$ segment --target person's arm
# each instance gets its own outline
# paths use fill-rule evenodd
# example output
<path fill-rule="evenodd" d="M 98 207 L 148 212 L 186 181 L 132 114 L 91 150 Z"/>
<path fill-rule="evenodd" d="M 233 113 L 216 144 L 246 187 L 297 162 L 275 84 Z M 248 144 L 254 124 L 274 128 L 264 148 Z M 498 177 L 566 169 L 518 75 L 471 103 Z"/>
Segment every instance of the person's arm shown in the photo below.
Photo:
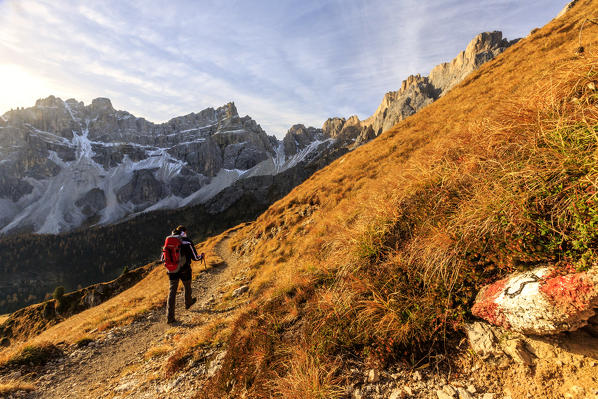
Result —
<path fill-rule="evenodd" d="M 191 240 L 187 239 L 183 242 L 186 246 L 187 244 L 190 251 L 192 260 L 197 261 L 201 260 L 195 249 L 194 245 Z"/>

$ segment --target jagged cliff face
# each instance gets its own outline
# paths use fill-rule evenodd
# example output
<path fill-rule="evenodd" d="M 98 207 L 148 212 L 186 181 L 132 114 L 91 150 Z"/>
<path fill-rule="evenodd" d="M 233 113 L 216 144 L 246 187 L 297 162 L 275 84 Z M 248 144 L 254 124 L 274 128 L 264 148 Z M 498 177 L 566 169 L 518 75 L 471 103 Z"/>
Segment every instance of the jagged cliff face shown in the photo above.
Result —
<path fill-rule="evenodd" d="M 355 115 L 345 122 L 344 118 L 332 118 L 326 121 L 323 128 L 326 134 L 333 138 L 343 134 L 346 139 L 355 140 L 354 147 L 370 140 L 437 99 L 464 79 L 467 75 L 498 55 L 515 42 L 504 39 L 500 31 L 480 33 L 469 44 L 466 49 L 450 62 L 441 64 L 433 68 L 428 77 L 419 75 L 412 75 L 403 81 L 400 89 L 386 94 L 378 108 L 373 115 L 364 121 L 359 121 Z"/>
<path fill-rule="evenodd" d="M 428 77 L 417 75 L 408 77 L 397 91 L 387 93 L 375 113 L 363 122 L 357 117 L 328 119 L 320 129 L 297 124 L 291 127 L 282 141 L 267 135 L 250 116 L 240 117 L 233 103 L 175 118 L 163 124 L 155 124 L 113 108 L 109 99 L 97 98 L 87 105 L 72 99 L 65 101 L 52 96 L 38 101 L 34 107 L 10 111 L 0 117 L 0 234 L 16 232 L 59 233 L 83 226 L 114 223 L 136 213 L 205 203 L 216 212 L 222 212 L 246 191 L 261 192 L 276 184 L 270 191 L 284 193 L 291 189 L 286 182 L 300 183 L 314 171 L 350 150 L 370 140 L 440 97 L 481 65 L 501 53 L 513 43 L 502 38 L 502 32 L 481 33 L 451 62 L 436 66 Z"/>
<path fill-rule="evenodd" d="M 252 176 L 276 174 L 296 165 L 308 152 L 320 148 L 313 141 L 322 138 L 321 130 L 310 128 L 307 136 L 295 128 L 282 143 L 266 134 L 257 123 L 248 116 L 240 117 L 233 103 L 175 118 L 163 124 L 154 124 L 124 111 L 115 111 L 109 99 L 97 98 L 89 106 L 72 99 L 65 101 L 52 96 L 37 102 L 34 107 L 7 112 L 0 119 L 0 230 L 3 234 L 18 231 L 32 231 L 40 233 L 58 233 L 85 225 L 113 223 L 137 212 L 176 207 L 205 202 L 240 179 Z"/>

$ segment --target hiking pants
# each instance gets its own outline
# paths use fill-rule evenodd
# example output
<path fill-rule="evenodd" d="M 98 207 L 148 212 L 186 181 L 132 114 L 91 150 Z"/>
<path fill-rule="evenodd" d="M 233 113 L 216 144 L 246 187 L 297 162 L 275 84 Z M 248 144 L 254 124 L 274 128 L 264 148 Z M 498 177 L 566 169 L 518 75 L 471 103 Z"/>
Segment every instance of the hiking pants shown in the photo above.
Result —
<path fill-rule="evenodd" d="M 179 278 L 171 278 L 169 282 L 169 293 L 167 301 L 167 320 L 170 321 L 175 319 L 175 311 L 176 295 L 178 288 Z M 186 307 L 190 306 L 192 300 L 191 285 L 191 279 L 185 280 L 181 279 L 184 288 L 185 300 L 185 305 Z"/>

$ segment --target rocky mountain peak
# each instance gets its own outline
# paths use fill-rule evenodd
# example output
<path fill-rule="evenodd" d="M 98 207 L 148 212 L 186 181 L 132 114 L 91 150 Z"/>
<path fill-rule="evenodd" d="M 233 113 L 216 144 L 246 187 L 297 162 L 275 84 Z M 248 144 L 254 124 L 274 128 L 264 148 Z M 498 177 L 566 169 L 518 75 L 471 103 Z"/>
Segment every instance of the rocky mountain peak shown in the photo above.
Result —
<path fill-rule="evenodd" d="M 427 77 L 423 77 L 419 74 L 415 74 L 417 75 L 411 75 L 406 79 L 402 81 L 401 87 L 398 92 L 404 92 L 408 90 L 413 87 L 417 86 L 421 84 L 425 84 L 429 83 Z"/>
<path fill-rule="evenodd" d="M 64 104 L 62 100 L 52 95 L 48 97 L 43 99 L 38 99 L 35 104 L 35 107 L 50 107 L 48 108 L 64 107 Z"/>
<path fill-rule="evenodd" d="M 240 117 L 234 103 L 230 102 L 218 108 L 208 108 L 199 112 L 173 118 L 165 123 L 155 124 L 124 111 L 115 110 L 109 98 L 96 98 L 88 105 L 71 98 L 65 102 L 53 95 L 36 102 L 34 107 L 10 111 L 2 117 L 0 125 L 0 234 L 16 232 L 59 233 L 81 226 L 112 223 L 134 213 L 203 203 L 245 176 L 274 175 L 304 161 L 307 154 L 318 149 L 311 143 L 324 141 L 322 130 L 298 125 L 292 127 L 284 144 L 269 135 L 249 116 Z"/>
<path fill-rule="evenodd" d="M 358 125 L 360 124 L 360 121 L 357 115 L 352 115 L 352 116 L 348 118 L 345 124 L 345 126 L 349 126 Z"/>
<path fill-rule="evenodd" d="M 465 54 L 466 58 L 473 58 L 479 53 L 486 51 L 492 51 L 498 48 L 504 47 L 508 47 L 509 41 L 503 38 L 502 31 L 495 31 L 491 32 L 483 32 L 475 36 L 465 49 Z"/>
<path fill-rule="evenodd" d="M 227 118 L 238 117 L 238 112 L 234 102 L 229 102 L 223 106 L 219 107 L 216 111 L 219 117 L 223 118 Z"/>
<path fill-rule="evenodd" d="M 302 124 L 296 124 L 289 129 L 283 140 L 284 153 L 288 156 L 294 155 L 311 144 L 325 139 L 323 130 L 312 127 L 306 127 Z"/>
<path fill-rule="evenodd" d="M 361 130 L 356 137 L 356 146 L 369 140 L 387 130 L 400 121 L 413 114 L 425 106 L 433 102 L 460 82 L 469 74 L 486 62 L 500 54 L 517 40 L 510 41 L 504 38 L 499 30 L 492 32 L 484 32 L 477 35 L 470 41 L 465 50 L 458 54 L 451 62 L 439 64 L 432 69 L 428 77 L 419 74 L 410 76 L 403 81 L 399 90 L 386 93 L 381 103 L 373 115 L 361 123 Z"/>
<path fill-rule="evenodd" d="M 509 41 L 502 36 L 502 32 L 498 31 L 492 32 L 485 32 L 478 34 L 458 56 L 449 63 L 443 63 L 433 68 L 429 76 L 429 80 L 432 85 L 441 91 L 440 95 L 448 91 L 462 80 L 470 73 L 486 62 L 492 59 L 503 52 L 503 51 L 518 40 Z"/>
<path fill-rule="evenodd" d="M 323 132 L 326 137 L 332 138 L 336 138 L 345 124 L 346 120 L 345 118 L 335 117 L 334 118 L 330 118 L 325 121 L 322 127 Z"/>
<path fill-rule="evenodd" d="M 96 98 L 92 100 L 91 106 L 91 110 L 92 112 L 97 114 L 102 113 L 110 113 L 115 111 L 110 100 L 111 99 L 99 97 L 101 98 Z"/>

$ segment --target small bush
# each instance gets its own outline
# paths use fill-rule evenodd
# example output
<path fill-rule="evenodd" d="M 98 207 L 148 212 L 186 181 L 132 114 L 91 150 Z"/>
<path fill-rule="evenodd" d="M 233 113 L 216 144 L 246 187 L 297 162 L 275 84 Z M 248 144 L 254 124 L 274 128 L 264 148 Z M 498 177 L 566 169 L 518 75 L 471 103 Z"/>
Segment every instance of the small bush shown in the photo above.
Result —
<path fill-rule="evenodd" d="M 14 366 L 43 365 L 52 359 L 62 355 L 62 351 L 54 345 L 49 343 L 43 343 L 41 344 L 25 346 L 18 354 L 9 359 L 8 364 L 10 366 Z"/>
<path fill-rule="evenodd" d="M 65 304 L 64 297 L 65 290 L 63 286 L 57 286 L 54 291 L 52 297 L 53 295 L 53 299 L 57 302 L 55 307 L 57 311 L 61 311 L 65 308 Z"/>
<path fill-rule="evenodd" d="M 63 298 L 65 291 L 64 287 L 62 286 L 57 286 L 54 291 L 53 294 L 53 299 L 60 302 Z"/>
<path fill-rule="evenodd" d="M 318 356 L 309 353 L 302 347 L 294 348 L 292 357 L 283 376 L 276 378 L 273 382 L 274 390 L 281 398 L 296 399 L 330 399 L 345 397 L 345 391 L 342 387 L 341 380 L 335 375 L 339 368 L 335 362 L 329 360 L 321 361 Z"/>
<path fill-rule="evenodd" d="M 145 357 L 146 359 L 150 359 L 166 355 L 167 354 L 172 350 L 172 347 L 168 345 L 159 345 L 161 346 L 156 346 L 151 348 L 145 353 Z"/>
<path fill-rule="evenodd" d="M 80 348 L 88 346 L 91 342 L 94 342 L 94 340 L 92 337 L 86 336 L 85 337 L 79 338 L 79 339 L 75 341 L 75 345 Z"/>

